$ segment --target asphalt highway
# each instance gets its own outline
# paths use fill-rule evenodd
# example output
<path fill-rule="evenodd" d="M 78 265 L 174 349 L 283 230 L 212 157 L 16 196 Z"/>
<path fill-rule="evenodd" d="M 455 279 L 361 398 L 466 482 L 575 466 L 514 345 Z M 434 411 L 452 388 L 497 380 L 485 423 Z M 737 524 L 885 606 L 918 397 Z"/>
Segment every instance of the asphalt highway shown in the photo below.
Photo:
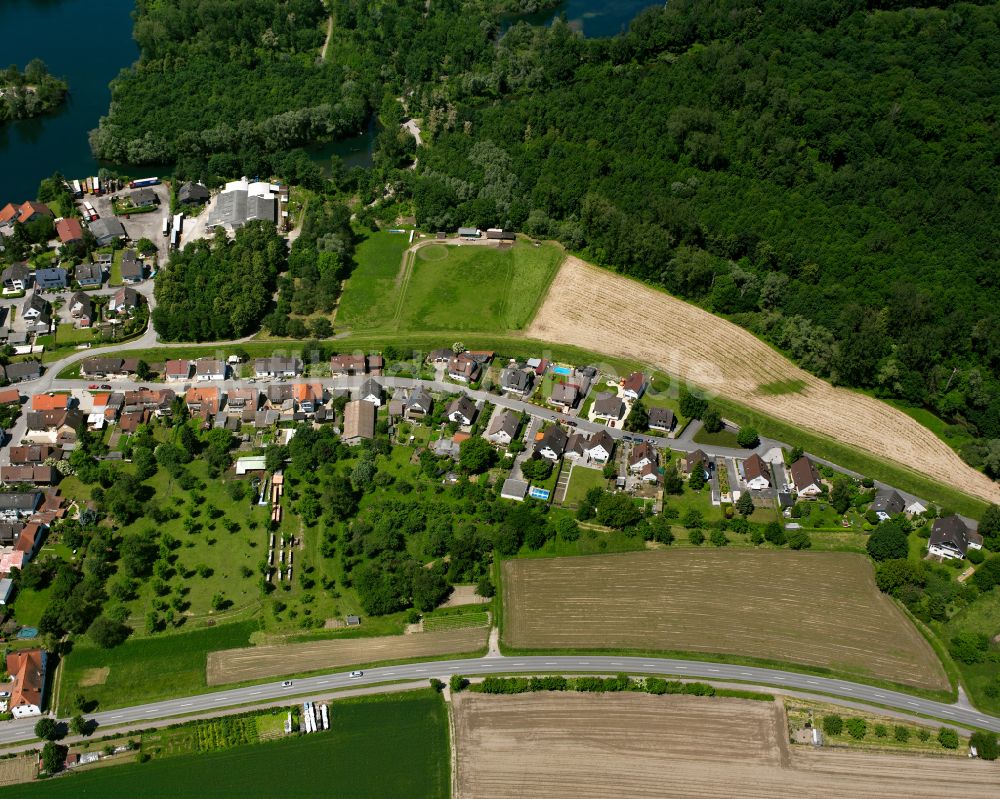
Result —
<path fill-rule="evenodd" d="M 125 725 L 136 729 L 145 721 L 216 711 L 224 708 L 286 699 L 292 705 L 298 696 L 308 696 L 381 683 L 439 678 L 446 681 L 453 674 L 472 676 L 509 673 L 532 674 L 540 673 L 645 674 L 715 681 L 738 682 L 840 697 L 855 703 L 878 705 L 957 724 L 1000 732 L 1000 719 L 959 704 L 947 704 L 877 687 L 806 674 L 739 665 L 651 657 L 581 656 L 508 656 L 489 655 L 481 658 L 434 661 L 366 669 L 361 678 L 351 678 L 348 670 L 293 680 L 291 687 L 282 687 L 282 680 L 96 713 L 90 716 L 103 728 Z M 0 746 L 33 738 L 34 718 L 0 724 Z"/>

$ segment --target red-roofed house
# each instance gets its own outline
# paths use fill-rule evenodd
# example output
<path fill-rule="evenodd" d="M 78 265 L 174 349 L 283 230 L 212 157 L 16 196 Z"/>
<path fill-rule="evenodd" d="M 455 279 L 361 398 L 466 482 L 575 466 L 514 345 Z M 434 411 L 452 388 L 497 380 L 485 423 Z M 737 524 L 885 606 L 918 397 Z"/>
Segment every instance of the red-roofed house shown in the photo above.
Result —
<path fill-rule="evenodd" d="M 297 383 L 293 385 L 293 396 L 298 404 L 300 410 L 304 413 L 314 413 L 317 408 L 323 404 L 324 394 L 322 385 L 318 383 Z"/>
<path fill-rule="evenodd" d="M 9 222 L 16 221 L 19 213 L 18 208 L 11 203 L 7 203 L 0 211 L 0 224 Z"/>
<path fill-rule="evenodd" d="M 645 390 L 646 385 L 645 376 L 640 372 L 634 372 L 621 381 L 624 396 L 628 399 L 635 401 L 639 399 Z"/>
<path fill-rule="evenodd" d="M 68 406 L 70 395 L 66 394 L 37 394 L 32 396 L 32 411 L 41 411 L 66 410 Z"/>
<path fill-rule="evenodd" d="M 28 223 L 39 219 L 44 216 L 54 218 L 54 213 L 43 203 L 28 200 L 23 203 L 18 210 L 18 223 Z"/>
<path fill-rule="evenodd" d="M 9 710 L 15 718 L 41 715 L 44 699 L 47 653 L 41 649 L 29 649 L 7 654 L 6 668 L 12 679 L 13 685 L 9 702 Z"/>
<path fill-rule="evenodd" d="M 83 240 L 83 232 L 81 224 L 77 219 L 71 218 L 63 218 L 56 223 L 56 232 L 62 244 L 70 244 L 81 243 Z"/>
<path fill-rule="evenodd" d="M 6 389 L 0 390 L 0 405 L 9 405 L 20 404 L 20 400 L 21 398 L 19 393 L 16 389 L 10 388 L 12 389 Z"/>
<path fill-rule="evenodd" d="M 221 402 L 220 395 L 220 391 L 217 387 L 205 388 L 195 388 L 193 387 L 188 389 L 185 395 L 185 401 L 191 413 L 205 416 L 218 414 Z"/>
<path fill-rule="evenodd" d="M 25 562 L 31 560 L 37 553 L 40 548 L 47 529 L 36 521 L 29 521 L 21 531 L 18 538 L 14 550 L 24 553 L 24 558 Z"/>

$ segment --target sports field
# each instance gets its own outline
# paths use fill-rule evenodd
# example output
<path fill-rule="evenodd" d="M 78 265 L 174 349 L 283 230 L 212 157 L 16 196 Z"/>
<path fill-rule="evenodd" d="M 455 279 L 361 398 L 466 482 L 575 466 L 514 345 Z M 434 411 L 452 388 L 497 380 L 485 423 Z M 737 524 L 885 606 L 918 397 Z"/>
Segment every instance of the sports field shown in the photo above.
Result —
<path fill-rule="evenodd" d="M 555 245 L 534 246 L 523 242 L 502 250 L 495 247 L 430 243 L 404 254 L 406 236 L 382 233 L 373 235 L 359 247 L 357 254 L 358 265 L 345 285 L 336 318 L 338 325 L 357 330 L 383 330 L 395 332 L 432 331 L 489 331 L 522 330 L 532 319 L 564 255 Z"/>
<path fill-rule="evenodd" d="M 208 655 L 206 674 L 209 686 L 378 662 L 474 652 L 486 647 L 489 629 L 481 626 L 399 636 L 352 637 L 273 646 L 252 647 L 213 652 Z"/>
<path fill-rule="evenodd" d="M 516 649 L 593 649 L 706 652 L 792 663 L 928 689 L 948 689 L 946 675 L 932 648 L 892 601 L 876 589 L 872 567 L 865 557 L 849 553 L 742 550 L 665 550 L 590 557 L 510 560 L 504 563 L 504 643 Z"/>
<path fill-rule="evenodd" d="M 457 799 L 603 799 L 610 796 L 657 799 L 769 799 L 794 796 L 815 799 L 855 799 L 866 795 L 886 799 L 934 799 L 959 796 L 976 799 L 996 796 L 996 764 L 975 760 L 790 747 L 781 710 L 778 704 L 743 700 L 632 694 L 539 693 L 503 696 L 463 693 L 456 696 L 455 713 Z"/>
<path fill-rule="evenodd" d="M 181 797 L 224 799 L 347 797 L 354 799 L 448 799 L 450 792 L 450 761 L 447 714 L 442 698 L 430 690 L 331 702 L 331 731 L 206 754 L 152 760 L 146 763 L 93 770 L 50 781 L 32 783 L 0 789 L 0 797 L 52 799 L 94 797 L 105 799 L 174 799 Z"/>

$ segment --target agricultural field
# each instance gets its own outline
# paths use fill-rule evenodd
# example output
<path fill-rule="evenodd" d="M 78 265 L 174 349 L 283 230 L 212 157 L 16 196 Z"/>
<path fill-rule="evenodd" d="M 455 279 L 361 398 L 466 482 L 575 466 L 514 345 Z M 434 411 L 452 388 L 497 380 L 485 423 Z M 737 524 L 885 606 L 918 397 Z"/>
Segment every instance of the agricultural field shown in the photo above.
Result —
<path fill-rule="evenodd" d="M 948 759 L 946 768 L 939 757 L 825 750 L 790 746 L 779 704 L 730 699 L 622 694 L 541 693 L 501 696 L 465 693 L 456 695 L 455 714 L 457 799 L 499 799 L 528 796 L 544 799 L 586 799 L 610 796 L 655 797 L 771 799 L 778 796 L 801 796 L 813 799 L 854 799 L 859 796 L 877 796 L 884 799 L 929 799 L 953 795 L 981 799 L 996 796 L 997 765 L 977 760 Z"/>
<path fill-rule="evenodd" d="M 133 705 L 174 696 L 204 692 L 208 687 L 205 676 L 207 654 L 212 651 L 233 647 L 245 646 L 258 626 L 255 622 L 243 622 L 148 638 L 133 638 L 110 650 L 100 649 L 84 637 L 75 642 L 72 653 L 64 659 L 60 684 L 60 707 L 67 712 L 73 708 L 75 696 L 79 693 L 102 710 Z"/>
<path fill-rule="evenodd" d="M 946 690 L 950 685 L 933 649 L 891 600 L 876 589 L 871 564 L 862 556 L 849 553 L 682 549 L 580 558 L 513 560 L 504 562 L 504 644 L 515 649 L 591 649 L 702 652 L 792 663 L 927 689 Z"/>
<path fill-rule="evenodd" d="M 664 293 L 572 257 L 565 260 L 534 320 L 526 332 L 532 338 L 570 344 L 615 357 L 625 357 L 656 366 L 724 398 L 904 466 L 957 489 L 992 502 L 1000 501 L 1000 485 L 965 464 L 950 446 L 905 413 L 861 393 L 835 387 L 801 369 L 742 328 Z M 774 393 L 777 383 L 786 388 L 802 386 L 797 392 Z M 637 306 L 646 309 L 638 320 L 630 311 Z M 603 321 L 595 319 L 594 308 L 603 309 Z M 704 335 L 692 336 L 690 330 L 702 330 Z"/>
<path fill-rule="evenodd" d="M 21 755 L 0 761 L 0 787 L 10 785 L 27 782 L 33 779 L 37 772 L 37 759 L 33 753 L 26 753 Z"/>
<path fill-rule="evenodd" d="M 400 636 L 350 637 L 275 646 L 266 646 L 211 652 L 208 657 L 206 676 L 207 685 L 212 686 L 369 663 L 475 652 L 486 647 L 488 627 L 480 626 L 451 629 Z"/>
<path fill-rule="evenodd" d="M 342 700 L 331 703 L 331 727 L 329 731 L 259 744 L 250 749 L 239 747 L 207 753 L 169 757 L 154 756 L 151 762 L 86 771 L 64 778 L 0 789 L 0 797 L 59 799 L 65 797 L 98 796 L 104 799 L 171 799 L 175 797 L 210 797 L 214 799 L 241 799 L 264 796 L 300 797 L 306 799 L 342 796 L 357 799 L 448 799 L 450 792 L 449 743 L 447 713 L 441 696 L 429 690 L 417 692 Z"/>
<path fill-rule="evenodd" d="M 446 245 L 431 242 L 403 255 L 404 246 L 374 237 L 395 235 L 405 246 L 406 238 L 398 234 L 375 234 L 359 247 L 357 258 L 359 265 L 345 286 L 337 316 L 338 324 L 357 330 L 371 329 L 398 332 L 425 331 L 488 331 L 521 330 L 530 322 L 563 256 L 562 251 L 553 245 L 538 247 L 521 243 L 503 251 L 490 247 Z M 399 251 L 392 268 L 394 251 Z"/>

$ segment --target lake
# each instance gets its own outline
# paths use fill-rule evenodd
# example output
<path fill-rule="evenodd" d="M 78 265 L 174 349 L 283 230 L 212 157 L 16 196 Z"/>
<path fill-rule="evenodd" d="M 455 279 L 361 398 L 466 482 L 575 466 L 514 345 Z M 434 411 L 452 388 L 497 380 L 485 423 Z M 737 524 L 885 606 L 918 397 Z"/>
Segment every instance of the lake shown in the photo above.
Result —
<path fill-rule="evenodd" d="M 517 22 L 524 21 L 530 24 L 549 25 L 559 14 L 565 14 L 567 21 L 573 28 L 582 32 L 585 37 L 593 38 L 613 36 L 627 29 L 629 22 L 643 9 L 660 4 L 642 0 L 573 0 L 566 0 L 552 9 L 532 14 L 512 16 L 506 19 L 501 27 L 502 32 Z"/>
<path fill-rule="evenodd" d="M 69 81 L 69 97 L 55 113 L 32 119 L 0 125 L 0 204 L 34 198 L 40 180 L 58 170 L 67 177 L 78 178 L 96 174 L 99 165 L 91 154 L 87 134 L 107 111 L 110 97 L 109 83 L 119 71 L 139 58 L 138 49 L 131 36 L 133 0 L 0 0 L 0 29 L 3 41 L 0 58 L 4 65 L 15 63 L 22 67 L 35 56 L 46 62 L 51 73 Z"/>

